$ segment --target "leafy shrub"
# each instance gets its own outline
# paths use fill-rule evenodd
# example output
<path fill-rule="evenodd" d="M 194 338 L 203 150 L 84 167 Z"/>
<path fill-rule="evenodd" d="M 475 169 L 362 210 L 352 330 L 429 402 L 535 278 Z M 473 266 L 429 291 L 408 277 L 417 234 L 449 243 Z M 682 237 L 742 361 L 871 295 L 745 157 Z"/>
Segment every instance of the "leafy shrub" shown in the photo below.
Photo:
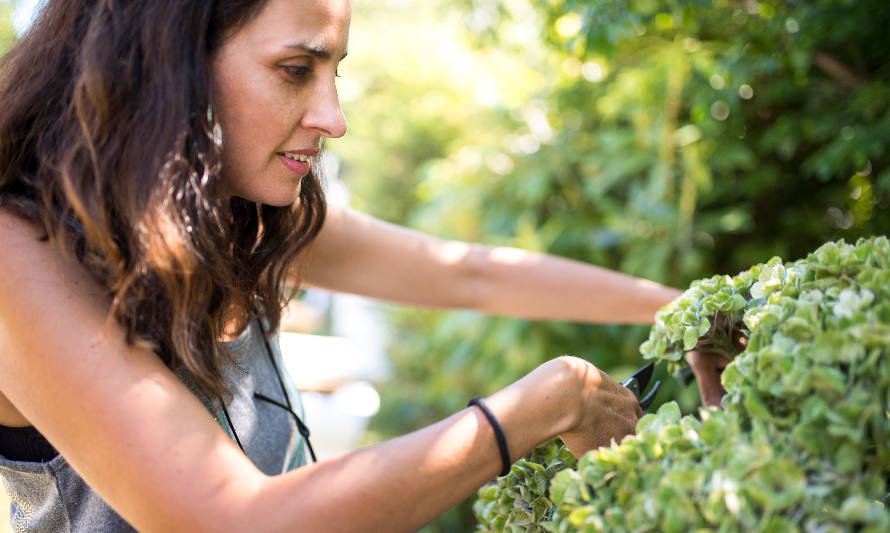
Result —
<path fill-rule="evenodd" d="M 578 462 L 559 439 L 552 439 L 512 465 L 511 471 L 480 490 L 480 498 L 474 503 L 474 511 L 484 525 L 483 530 L 494 531 L 540 532 L 547 531 L 539 524 L 550 518 L 554 505 L 548 496 L 548 489 L 552 480 L 557 473 L 567 468 L 575 468 Z"/>
<path fill-rule="evenodd" d="M 590 453 L 554 477 L 545 495 L 557 506 L 551 518 L 534 525 L 549 531 L 691 531 L 701 528 L 722 531 L 890 531 L 890 515 L 886 508 L 890 475 L 890 419 L 890 241 L 884 236 L 849 244 L 829 242 L 802 260 L 785 264 L 776 258 L 734 276 L 717 276 L 695 282 L 684 295 L 659 312 L 649 338 L 640 349 L 646 356 L 682 366 L 684 353 L 703 339 L 731 354 L 740 343 L 744 349 L 723 372 L 723 410 L 701 408 L 699 416 L 683 416 L 672 402 L 640 420 L 636 435 Z M 481 489 L 480 498 L 487 502 L 505 498 L 497 490 L 524 494 L 525 500 L 535 500 L 527 488 L 503 487 Z M 517 510 L 502 508 L 504 517 L 478 513 L 485 528 L 516 521 Z M 481 502 L 477 509 L 491 509 Z"/>
<path fill-rule="evenodd" d="M 327 144 L 344 158 L 343 177 L 353 193 L 353 206 L 393 222 L 406 224 L 439 236 L 548 252 L 680 287 L 714 272 L 735 272 L 773 256 L 799 257 L 827 241 L 886 232 L 890 224 L 890 40 L 886 0 L 549 0 L 437 0 L 386 3 L 355 0 L 350 56 L 339 82 L 351 134 Z M 381 390 L 383 407 L 372 423 L 374 441 L 415 430 L 463 408 L 470 397 L 494 392 L 545 360 L 564 352 L 579 356 L 618 376 L 635 366 L 648 328 L 520 321 L 475 314 L 406 310 L 392 313 L 392 380 Z M 476 522 L 467 502 L 424 528 L 425 533 L 468 531 Z M 675 398 L 685 414 L 696 408 L 696 390 L 662 391 L 658 398 Z M 477 49 L 470 55 L 465 38 L 443 41 L 443 28 L 465 28 Z M 396 40 L 401 24 L 411 29 L 408 39 Z"/>

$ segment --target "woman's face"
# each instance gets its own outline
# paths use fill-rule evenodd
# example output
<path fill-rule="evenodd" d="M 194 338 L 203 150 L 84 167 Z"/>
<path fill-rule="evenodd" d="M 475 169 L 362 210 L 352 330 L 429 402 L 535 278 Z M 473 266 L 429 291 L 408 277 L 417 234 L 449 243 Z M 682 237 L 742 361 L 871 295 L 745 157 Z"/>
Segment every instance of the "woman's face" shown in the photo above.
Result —
<path fill-rule="evenodd" d="M 340 107 L 334 81 L 339 61 L 346 55 L 350 12 L 349 0 L 268 0 L 258 15 L 229 38 L 212 57 L 211 68 L 214 110 L 222 126 L 223 144 L 221 194 L 281 207 L 293 203 L 299 196 L 301 180 L 315 163 L 321 140 L 326 137 L 340 137 L 346 133 L 346 123 Z"/>

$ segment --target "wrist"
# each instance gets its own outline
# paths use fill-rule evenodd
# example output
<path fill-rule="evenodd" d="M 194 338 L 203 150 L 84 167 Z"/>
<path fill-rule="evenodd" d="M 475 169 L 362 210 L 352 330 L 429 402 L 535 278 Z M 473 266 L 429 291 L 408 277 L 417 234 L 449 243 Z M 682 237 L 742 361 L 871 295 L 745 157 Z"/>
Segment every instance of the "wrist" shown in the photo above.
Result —
<path fill-rule="evenodd" d="M 585 377 L 592 367 L 585 361 L 579 358 L 571 356 L 562 356 L 546 363 L 553 366 L 557 376 L 558 385 L 549 391 L 548 400 L 556 430 L 556 435 L 562 434 L 572 430 L 578 426 L 583 418 L 583 402 Z"/>
<path fill-rule="evenodd" d="M 474 397 L 468 402 L 468 407 L 475 406 L 481 410 L 491 426 L 498 447 L 502 462 L 502 469 L 499 475 L 504 476 L 509 473 L 512 461 L 505 435 L 496 417 L 491 411 L 480 397 Z"/>
<path fill-rule="evenodd" d="M 581 365 L 588 366 L 584 361 L 573 357 L 563 356 L 544 363 L 528 375 L 484 400 L 500 422 L 509 445 L 511 460 L 515 461 L 537 445 L 576 427 L 581 419 L 582 379 L 578 376 Z"/>

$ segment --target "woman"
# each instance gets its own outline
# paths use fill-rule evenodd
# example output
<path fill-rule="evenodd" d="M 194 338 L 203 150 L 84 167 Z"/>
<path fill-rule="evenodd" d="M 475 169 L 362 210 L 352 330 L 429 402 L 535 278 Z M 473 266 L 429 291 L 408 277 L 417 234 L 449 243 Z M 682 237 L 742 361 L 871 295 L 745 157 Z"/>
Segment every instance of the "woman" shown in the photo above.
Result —
<path fill-rule="evenodd" d="M 576 455 L 632 432 L 640 412 L 634 396 L 588 362 L 567 356 L 551 360 L 510 386 L 432 426 L 373 447 L 303 467 L 299 400 L 282 374 L 275 335 L 287 283 L 302 282 L 415 305 L 468 308 L 535 318 L 614 322 L 649 322 L 655 310 L 678 294 L 672 289 L 558 258 L 440 241 L 348 211 L 326 211 L 314 167 L 321 140 L 346 133 L 334 86 L 337 64 L 346 54 L 350 8 L 347 0 L 222 0 L 218 2 L 49 0 L 32 27 L 0 64 L 0 250 L 0 472 L 14 502 L 13 524 L 20 530 L 269 531 L 414 530 L 465 497 L 540 442 L 559 434 Z"/>

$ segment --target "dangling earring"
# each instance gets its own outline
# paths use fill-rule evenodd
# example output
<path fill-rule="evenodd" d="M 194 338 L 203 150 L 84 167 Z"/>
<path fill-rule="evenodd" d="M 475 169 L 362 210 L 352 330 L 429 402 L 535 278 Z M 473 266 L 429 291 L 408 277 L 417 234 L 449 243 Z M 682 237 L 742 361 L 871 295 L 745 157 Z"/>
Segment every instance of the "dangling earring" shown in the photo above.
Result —
<path fill-rule="evenodd" d="M 217 176 L 221 170 L 221 155 L 223 139 L 223 135 L 221 126 L 219 122 L 215 120 L 212 103 L 208 103 L 206 111 L 206 118 L 207 122 L 204 131 L 210 140 L 219 157 L 209 159 L 211 160 L 215 159 L 214 165 L 210 165 L 206 154 L 202 154 L 199 150 L 199 156 L 204 166 L 204 171 L 200 180 L 202 187 L 207 187 L 210 180 L 211 176 Z"/>

